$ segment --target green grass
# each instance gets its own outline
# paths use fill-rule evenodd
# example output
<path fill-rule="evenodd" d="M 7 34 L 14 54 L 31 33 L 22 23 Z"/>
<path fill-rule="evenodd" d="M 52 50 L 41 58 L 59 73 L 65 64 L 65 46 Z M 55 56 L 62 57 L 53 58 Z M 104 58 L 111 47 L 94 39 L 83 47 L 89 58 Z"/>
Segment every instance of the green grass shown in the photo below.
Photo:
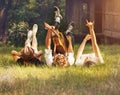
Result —
<path fill-rule="evenodd" d="M 106 64 L 102 64 L 91 67 L 90 68 L 86 67 L 79 67 L 73 66 L 65 68 L 57 67 L 49 67 L 45 66 L 41 67 L 30 66 L 26 67 L 17 65 L 18 64 L 14 62 L 10 53 L 12 49 L 19 50 L 21 49 L 19 48 L 5 46 L 0 48 L 0 95 L 119 95 L 120 91 L 120 45 L 101 45 L 100 48 Z M 87 52 L 91 51 L 91 46 L 90 48 L 89 44 L 85 50 L 85 52 Z M 79 45 L 75 45 L 75 53 L 76 53 L 78 46 Z M 44 50 L 44 46 L 38 49 L 40 49 Z"/>

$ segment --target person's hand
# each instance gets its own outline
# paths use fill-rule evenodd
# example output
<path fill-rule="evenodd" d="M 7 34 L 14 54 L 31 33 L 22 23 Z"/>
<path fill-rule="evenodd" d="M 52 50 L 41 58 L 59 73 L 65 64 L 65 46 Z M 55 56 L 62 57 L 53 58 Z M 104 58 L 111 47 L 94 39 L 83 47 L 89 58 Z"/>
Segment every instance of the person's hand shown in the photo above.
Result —
<path fill-rule="evenodd" d="M 85 41 L 87 41 L 91 39 L 93 37 L 89 34 L 87 34 L 85 38 Z"/>
<path fill-rule="evenodd" d="M 94 29 L 94 22 L 89 21 L 91 22 L 89 22 L 87 19 L 86 22 L 86 26 L 90 29 Z"/>
<path fill-rule="evenodd" d="M 12 49 L 11 54 L 17 56 L 21 56 L 22 55 L 21 52 L 18 52 L 14 50 L 13 51 Z"/>

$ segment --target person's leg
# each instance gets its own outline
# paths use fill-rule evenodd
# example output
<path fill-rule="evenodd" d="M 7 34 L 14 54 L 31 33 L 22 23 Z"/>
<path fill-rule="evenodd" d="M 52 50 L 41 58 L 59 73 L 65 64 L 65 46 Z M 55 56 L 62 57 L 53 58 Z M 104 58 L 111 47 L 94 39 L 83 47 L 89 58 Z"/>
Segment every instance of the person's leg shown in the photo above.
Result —
<path fill-rule="evenodd" d="M 67 35 L 69 36 L 66 36 L 66 37 L 68 41 L 68 47 L 67 52 L 74 52 L 72 44 L 72 40 L 71 36 Z"/>
<path fill-rule="evenodd" d="M 104 61 L 99 48 L 97 43 L 95 34 L 94 29 L 94 23 L 92 22 L 88 22 L 86 19 L 87 24 L 85 25 L 88 26 L 91 36 L 92 46 L 94 52 L 96 57 L 99 59 L 100 63 L 104 63 Z"/>
<path fill-rule="evenodd" d="M 45 57 L 46 63 L 48 66 L 52 66 L 53 60 L 51 46 L 51 33 L 50 29 L 48 29 L 45 41 Z"/>
<path fill-rule="evenodd" d="M 74 23 L 72 22 L 70 22 L 66 31 L 64 32 L 65 36 L 69 36 L 68 35 L 71 37 L 72 47 L 73 49 L 74 47 L 74 39 L 73 32 L 72 32 L 74 27 Z M 68 48 L 68 46 L 69 44 L 67 40 L 66 44 Z"/>
<path fill-rule="evenodd" d="M 38 30 L 38 26 L 39 25 L 35 24 L 33 26 L 32 32 L 33 30 L 32 37 L 33 37 L 32 40 L 32 48 L 34 51 L 34 57 L 38 59 L 40 62 L 42 60 L 42 56 L 43 54 L 42 50 L 38 51 L 38 47 L 37 49 L 38 44 L 36 36 L 36 34 Z"/>
<path fill-rule="evenodd" d="M 32 30 L 28 30 L 26 42 L 25 40 L 25 46 L 31 47 L 32 35 Z"/>
<path fill-rule="evenodd" d="M 38 30 L 38 26 L 39 25 L 35 24 L 33 26 L 32 32 L 33 30 L 32 37 L 33 37 L 32 42 L 32 48 L 33 48 L 35 53 L 38 53 L 38 49 L 37 48 L 38 44 L 36 36 L 36 34 Z"/>
<path fill-rule="evenodd" d="M 75 60 L 74 56 L 74 52 L 72 43 L 72 39 L 71 36 L 67 35 L 66 37 L 68 41 L 68 45 L 67 54 L 69 64 L 72 65 L 74 64 L 74 60 Z"/>
<path fill-rule="evenodd" d="M 54 11 L 55 9 L 54 13 L 55 11 L 55 25 L 54 23 L 55 29 L 59 29 L 60 24 L 62 17 L 60 13 L 60 11 L 58 7 L 56 6 L 54 6 Z"/>
<path fill-rule="evenodd" d="M 48 29 L 46 37 L 45 42 L 46 49 L 49 49 L 50 51 L 51 47 L 51 31 L 49 30 Z"/>
<path fill-rule="evenodd" d="M 68 26 L 68 28 L 65 32 L 65 36 L 66 35 L 72 34 L 72 32 L 74 25 L 73 21 L 71 21 Z"/>
<path fill-rule="evenodd" d="M 24 54 L 29 55 L 30 53 L 28 48 L 31 47 L 31 43 L 33 38 L 33 31 L 31 30 L 29 30 L 27 34 L 27 38 L 25 42 L 25 45 L 22 51 L 20 51 Z"/>

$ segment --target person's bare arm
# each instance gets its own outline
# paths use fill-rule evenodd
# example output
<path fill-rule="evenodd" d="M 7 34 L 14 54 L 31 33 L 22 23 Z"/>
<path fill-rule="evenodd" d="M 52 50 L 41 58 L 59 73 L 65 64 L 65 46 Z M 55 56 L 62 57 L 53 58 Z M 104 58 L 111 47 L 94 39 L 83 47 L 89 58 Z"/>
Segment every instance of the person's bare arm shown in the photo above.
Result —
<path fill-rule="evenodd" d="M 82 55 L 86 42 L 91 39 L 91 35 L 87 34 L 86 36 L 79 47 L 78 50 L 76 57 L 76 59 L 80 58 L 81 54 Z"/>
<path fill-rule="evenodd" d="M 13 51 L 12 49 L 11 54 L 17 56 L 21 56 L 22 55 L 21 51 L 19 52 L 18 52 L 14 50 Z"/>
<path fill-rule="evenodd" d="M 98 56 L 100 58 L 100 62 L 103 63 L 104 63 L 104 61 L 101 54 L 100 50 L 98 46 L 95 33 L 94 28 L 94 22 L 88 22 L 88 20 L 86 20 L 86 24 L 87 22 L 86 26 L 88 26 L 92 39 L 91 37 L 92 45 L 92 47 L 94 52 L 97 58 Z"/>

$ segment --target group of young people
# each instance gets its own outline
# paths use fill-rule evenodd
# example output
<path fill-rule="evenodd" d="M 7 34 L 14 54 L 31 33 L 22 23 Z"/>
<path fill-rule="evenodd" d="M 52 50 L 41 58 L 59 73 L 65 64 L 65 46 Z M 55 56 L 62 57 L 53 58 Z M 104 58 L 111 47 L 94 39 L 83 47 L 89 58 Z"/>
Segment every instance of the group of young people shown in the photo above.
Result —
<path fill-rule="evenodd" d="M 82 66 L 90 65 L 100 63 L 104 63 L 104 61 L 97 43 L 94 28 L 94 23 L 86 20 L 86 25 L 89 29 L 89 31 L 90 33 L 86 35 L 79 47 L 77 53 L 75 57 L 74 52 L 72 40 L 73 40 L 72 33 L 74 25 L 75 24 L 71 23 L 68 25 L 68 29 L 64 32 L 64 36 L 62 40 L 66 40 L 68 43 L 67 47 L 60 47 L 60 43 L 63 44 L 65 43 L 58 41 L 62 39 L 56 39 L 54 38 L 60 36 L 54 32 L 58 31 L 59 33 L 59 28 L 62 17 L 60 13 L 60 12 L 59 8 L 55 6 L 55 22 L 53 26 L 46 24 L 46 23 L 44 24 L 46 29 L 47 29 L 47 32 L 45 40 L 45 50 L 44 54 L 41 50 L 39 52 L 37 48 L 38 45 L 36 36 L 38 29 L 38 25 L 36 24 L 33 25 L 33 29 L 28 31 L 27 38 L 26 42 L 25 40 L 25 45 L 23 49 L 19 52 L 12 50 L 11 53 L 15 61 L 19 63 L 24 65 L 28 65 L 28 64 L 32 63 L 36 65 L 42 64 L 46 64 L 49 66 L 69 66 L 73 65 Z M 88 40 L 91 40 L 92 43 L 93 53 L 89 54 L 83 54 L 83 51 Z M 54 45 L 54 49 L 51 48 L 51 44 L 53 40 Z M 65 51 L 63 52 L 61 52 L 61 48 L 65 48 Z M 42 61 L 43 56 L 45 58 L 45 62 Z"/>

